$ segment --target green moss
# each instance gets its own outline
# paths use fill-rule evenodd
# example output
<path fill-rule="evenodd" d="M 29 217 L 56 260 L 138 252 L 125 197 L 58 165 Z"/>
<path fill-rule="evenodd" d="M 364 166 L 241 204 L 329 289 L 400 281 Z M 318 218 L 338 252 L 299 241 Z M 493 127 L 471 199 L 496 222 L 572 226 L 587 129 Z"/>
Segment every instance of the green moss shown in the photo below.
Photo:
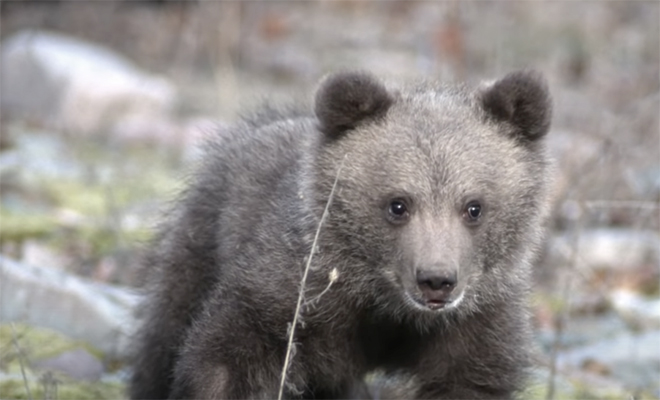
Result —
<path fill-rule="evenodd" d="M 89 352 L 98 357 L 103 356 L 99 351 L 83 342 L 74 341 L 59 333 L 52 330 L 41 328 L 35 328 L 25 324 L 18 323 L 14 323 L 12 328 L 12 324 L 4 324 L 0 325 L 0 354 L 2 354 L 0 361 L 0 369 L 6 372 L 13 373 L 20 373 L 20 367 L 19 358 L 14 341 L 14 337 L 21 350 L 22 356 L 28 360 L 33 360 L 52 357 L 68 350 L 82 347 Z"/>
<path fill-rule="evenodd" d="M 55 200 L 58 207 L 66 209 L 72 209 L 85 216 L 100 216 L 104 215 L 107 209 L 107 202 L 106 195 L 100 187 L 96 185 L 85 185 L 79 182 L 71 181 L 58 181 L 56 182 L 46 182 L 45 184 L 48 191 Z"/>
<path fill-rule="evenodd" d="M 92 354 L 101 358 L 102 353 L 86 344 L 68 339 L 63 335 L 48 329 L 34 328 L 24 324 L 16 323 L 13 330 L 10 324 L 0 325 L 0 370 L 7 375 L 0 383 L 0 398 L 21 399 L 29 399 L 23 376 L 24 370 L 32 399 L 44 399 L 46 392 L 43 381 L 45 374 L 31 369 L 30 365 L 33 360 L 52 357 L 72 349 L 83 347 Z M 125 385 L 118 382 L 79 382 L 61 375 L 54 376 L 56 383 L 56 398 L 63 399 L 118 399 L 125 398 Z M 18 343 L 20 351 L 20 357 L 13 339 Z M 50 388 L 49 395 L 53 394 Z"/>
<path fill-rule="evenodd" d="M 56 225 L 54 218 L 50 215 L 41 213 L 22 213 L 12 212 L 0 206 L 0 242 L 20 242 L 32 238 L 39 238 L 47 236 L 53 230 Z"/>
<path fill-rule="evenodd" d="M 572 376 L 564 374 L 556 376 L 552 400 L 614 400 L 630 398 L 633 393 L 625 390 L 615 385 L 594 386 L 591 382 L 587 383 L 576 375 Z M 548 398 L 548 385 L 546 372 L 536 377 L 524 391 L 516 397 L 522 400 L 544 400 Z M 651 399 L 654 397 L 647 393 L 635 393 L 635 398 L 641 400 Z"/>
<path fill-rule="evenodd" d="M 55 390 L 56 398 L 61 399 L 122 399 L 126 398 L 125 389 L 125 385 L 118 383 L 96 382 L 92 383 L 86 382 L 68 382 L 59 380 Z M 0 397 L 7 399 L 29 399 L 28 394 L 22 378 L 15 379 L 8 379 L 0 382 Z M 42 399 L 46 398 L 44 385 L 33 377 L 28 377 L 28 382 L 30 393 L 32 399 Z M 52 388 L 49 393 L 53 394 Z"/>
<path fill-rule="evenodd" d="M 549 308 L 549 309 L 554 315 L 559 314 L 566 311 L 566 309 L 569 305 L 567 301 L 563 298 L 555 293 L 544 293 L 539 291 L 535 293 L 531 296 L 531 304 L 535 306 L 538 305 L 543 305 Z"/>

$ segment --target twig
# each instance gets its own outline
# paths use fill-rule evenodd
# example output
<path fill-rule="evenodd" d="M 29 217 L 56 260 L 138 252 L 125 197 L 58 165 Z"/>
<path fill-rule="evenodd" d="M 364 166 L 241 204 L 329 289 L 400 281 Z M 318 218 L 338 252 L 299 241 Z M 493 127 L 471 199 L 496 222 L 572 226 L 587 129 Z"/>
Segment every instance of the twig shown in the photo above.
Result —
<path fill-rule="evenodd" d="M 604 200 L 589 200 L 584 202 L 584 206 L 588 208 L 628 208 L 647 209 L 652 210 L 660 208 L 660 203 L 653 201 L 626 201 Z"/>
<path fill-rule="evenodd" d="M 564 274 L 563 285 L 561 295 L 561 299 L 563 306 L 562 310 L 558 310 L 558 314 L 555 319 L 556 330 L 551 351 L 551 359 L 550 372 L 548 380 L 548 390 L 546 396 L 546 400 L 553 400 L 555 395 L 555 381 L 557 373 L 557 360 L 561 345 L 561 341 L 568 317 L 570 306 L 568 299 L 570 295 L 571 280 L 568 274 Z M 570 272 L 576 272 L 579 255 L 579 236 L 582 223 L 582 211 L 574 225 L 575 239 L 573 249 L 569 265 Z"/>
<path fill-rule="evenodd" d="M 311 306 L 319 300 L 324 294 L 328 292 L 334 283 L 338 278 L 339 277 L 339 273 L 336 267 L 331 270 L 331 271 L 328 276 L 329 280 L 329 282 L 325 289 L 320 293 L 311 299 L 307 300 L 304 302 L 304 306 Z"/>
<path fill-rule="evenodd" d="M 51 371 L 47 371 L 41 376 L 40 381 L 44 388 L 44 394 L 43 396 L 44 400 L 57 400 L 57 386 L 59 382 L 55 377 Z"/>
<path fill-rule="evenodd" d="M 551 352 L 551 359 L 550 372 L 548 382 L 548 388 L 546 396 L 546 400 L 553 400 L 555 393 L 555 380 L 557 373 L 557 359 L 558 357 L 566 319 L 565 315 L 567 312 L 568 307 L 566 306 L 564 310 L 561 310 L 555 318 L 555 335 L 553 341 Z M 570 279 L 565 279 L 565 283 L 562 292 L 562 300 L 564 300 L 568 297 Z"/>
<path fill-rule="evenodd" d="M 305 268 L 301 282 L 297 304 L 293 320 L 289 328 L 289 336 L 286 354 L 281 376 L 280 388 L 279 389 L 278 400 L 282 400 L 283 393 L 292 352 L 293 344 L 293 340 L 297 323 L 299 317 L 301 306 L 303 302 L 304 290 L 313 255 L 316 248 L 322 225 L 327 216 L 329 211 L 329 207 L 331 203 L 346 156 L 345 156 L 339 167 L 331 190 L 320 221 L 317 228 L 310 252 Z"/>
<path fill-rule="evenodd" d="M 17 337 L 14 324 L 11 322 L 12 336 L 12 342 L 16 348 L 17 354 L 22 376 L 28 399 L 32 400 L 32 398 L 27 379 L 24 367 L 22 358 L 23 354 L 16 338 Z"/>

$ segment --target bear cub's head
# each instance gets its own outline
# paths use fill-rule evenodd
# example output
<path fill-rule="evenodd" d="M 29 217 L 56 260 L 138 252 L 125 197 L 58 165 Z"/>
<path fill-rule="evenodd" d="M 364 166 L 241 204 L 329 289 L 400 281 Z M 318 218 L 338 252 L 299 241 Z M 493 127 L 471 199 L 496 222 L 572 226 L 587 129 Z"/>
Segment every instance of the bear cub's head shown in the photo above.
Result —
<path fill-rule="evenodd" d="M 337 248 L 342 257 L 343 277 L 356 292 L 368 285 L 371 299 L 378 307 L 432 315 L 449 310 L 472 310 L 480 304 L 511 301 L 526 286 L 528 262 L 540 239 L 540 227 L 546 201 L 547 162 L 542 139 L 548 131 L 551 117 L 551 101 L 544 79 L 534 71 L 518 71 L 494 82 L 473 86 L 447 86 L 428 82 L 409 87 L 390 87 L 366 72 L 347 72 L 331 75 L 322 82 L 315 96 L 315 113 L 321 137 L 314 161 L 316 205 L 324 205 L 338 173 L 338 184 L 326 223 L 324 240 Z"/>

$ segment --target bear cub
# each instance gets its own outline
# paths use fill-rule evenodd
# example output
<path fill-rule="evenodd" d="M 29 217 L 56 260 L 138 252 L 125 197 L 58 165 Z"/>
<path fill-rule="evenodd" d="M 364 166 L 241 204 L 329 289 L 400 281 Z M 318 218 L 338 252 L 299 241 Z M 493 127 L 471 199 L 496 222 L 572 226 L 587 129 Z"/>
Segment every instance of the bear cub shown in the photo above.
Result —
<path fill-rule="evenodd" d="M 284 398 L 342 398 L 369 395 L 363 377 L 375 371 L 393 381 L 405 376 L 405 397 L 451 399 L 510 398 L 523 387 L 531 363 L 530 326 L 526 306 L 530 263 L 542 237 L 541 224 L 547 209 L 548 163 L 543 139 L 549 129 L 552 105 L 545 81 L 536 71 L 513 72 L 498 80 L 474 85 L 444 85 L 433 82 L 410 85 L 388 84 L 366 72 L 343 72 L 327 76 L 320 84 L 310 110 L 284 111 L 267 107 L 211 139 L 205 157 L 159 232 L 144 263 L 149 269 L 147 299 L 140 309 L 144 322 L 137 337 L 130 395 L 133 399 L 193 398 L 270 399 L 278 397 L 282 380 Z M 282 373 L 292 327 L 293 348 L 284 379 Z M 303 295 L 296 325 L 292 326 L 301 289 Z"/>

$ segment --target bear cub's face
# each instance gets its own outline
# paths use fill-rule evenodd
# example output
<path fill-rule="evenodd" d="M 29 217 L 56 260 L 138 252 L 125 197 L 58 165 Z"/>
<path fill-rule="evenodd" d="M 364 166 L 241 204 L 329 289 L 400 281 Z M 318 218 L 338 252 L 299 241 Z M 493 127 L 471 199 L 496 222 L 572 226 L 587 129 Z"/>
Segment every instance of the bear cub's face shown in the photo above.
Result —
<path fill-rule="evenodd" d="M 324 139 L 320 145 L 317 161 L 320 192 L 327 194 L 341 164 L 337 190 L 327 223 L 344 238 L 345 253 L 364 261 L 360 273 L 346 272 L 355 284 L 376 286 L 375 301 L 382 305 L 428 313 L 474 307 L 489 293 L 495 297 L 507 292 L 524 273 L 519 272 L 537 241 L 545 194 L 544 169 L 546 162 L 541 140 L 549 128 L 551 105 L 545 82 L 534 72 L 523 71 L 511 74 L 498 81 L 472 89 L 426 85 L 410 89 L 391 90 L 370 75 L 362 73 L 337 74 L 325 80 L 316 95 L 315 110 Z"/>

